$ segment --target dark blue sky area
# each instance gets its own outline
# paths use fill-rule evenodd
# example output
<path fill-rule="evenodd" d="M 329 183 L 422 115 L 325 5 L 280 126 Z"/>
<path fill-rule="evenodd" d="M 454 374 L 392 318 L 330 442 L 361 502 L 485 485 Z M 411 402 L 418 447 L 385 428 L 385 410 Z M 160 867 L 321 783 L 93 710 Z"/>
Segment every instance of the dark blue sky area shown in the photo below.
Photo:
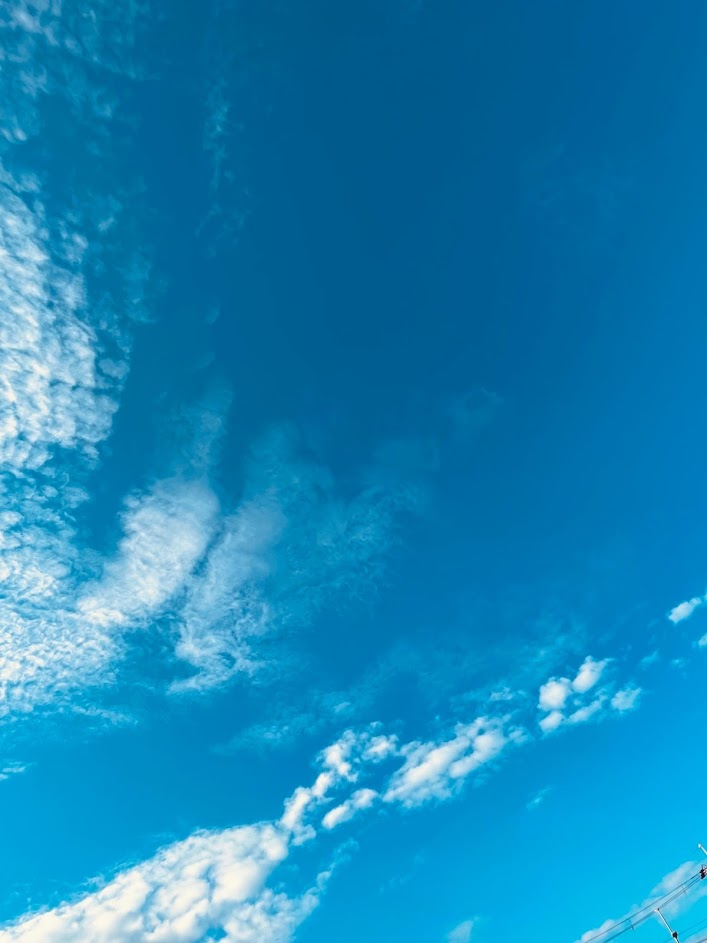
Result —
<path fill-rule="evenodd" d="M 700 248 L 704 233 L 703 12 L 697 3 L 673 10 L 641 4 L 535 5 L 446 3 L 421 7 L 311 4 L 295 13 L 284 5 L 240 6 L 222 14 L 221 28 L 199 36 L 206 61 L 227 62 L 227 87 L 234 92 L 225 141 L 236 180 L 223 199 L 232 218 L 244 214 L 222 239 L 201 224 L 209 177 L 196 129 L 204 116 L 200 86 L 185 80 L 180 65 L 195 49 L 193 10 L 175 34 L 167 79 L 145 86 L 145 131 L 155 171 L 148 184 L 160 210 L 154 221 L 158 260 L 181 271 L 164 296 L 165 320 L 138 345 L 127 403 L 167 396 L 167 404 L 222 377 L 234 391 L 229 483 L 235 483 L 243 453 L 271 422 L 294 420 L 327 445 L 327 461 L 346 465 L 352 449 L 361 457 L 393 430 L 416 431 L 458 396 L 491 390 L 502 402 L 491 428 L 440 471 L 454 523 L 465 541 L 471 524 L 482 549 L 472 563 L 489 581 L 503 555 L 514 581 L 567 556 L 607 551 L 639 538 L 659 562 L 664 531 L 700 515 L 702 467 L 690 412 L 701 395 L 705 288 Z M 213 327 L 180 313 L 209 305 L 221 311 Z M 116 429 L 151 438 L 124 408 Z M 207 355 L 215 358 L 208 373 L 193 369 Z M 435 526 L 444 526 L 444 499 Z"/>

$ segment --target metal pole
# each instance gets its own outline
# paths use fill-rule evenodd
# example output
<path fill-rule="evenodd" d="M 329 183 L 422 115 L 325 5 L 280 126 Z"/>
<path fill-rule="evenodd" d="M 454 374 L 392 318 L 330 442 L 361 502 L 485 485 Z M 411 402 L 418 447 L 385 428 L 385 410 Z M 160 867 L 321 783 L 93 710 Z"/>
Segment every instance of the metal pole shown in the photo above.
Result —
<path fill-rule="evenodd" d="M 670 926 L 659 908 L 656 908 L 655 913 L 658 915 L 668 931 L 677 943 L 679 943 L 678 936 L 677 932 L 672 930 Z"/>
<path fill-rule="evenodd" d="M 707 857 L 707 852 L 701 843 L 698 843 L 698 847 Z"/>

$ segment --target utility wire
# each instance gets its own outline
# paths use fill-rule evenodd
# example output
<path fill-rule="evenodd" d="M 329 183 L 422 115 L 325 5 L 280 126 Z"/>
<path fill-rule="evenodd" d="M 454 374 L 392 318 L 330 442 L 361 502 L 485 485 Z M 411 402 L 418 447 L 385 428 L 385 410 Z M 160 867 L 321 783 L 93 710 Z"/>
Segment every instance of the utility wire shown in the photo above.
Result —
<path fill-rule="evenodd" d="M 581 943 L 594 943 L 599 940 L 603 943 L 609 943 L 650 919 L 658 908 L 667 906 L 675 900 L 684 895 L 697 884 L 707 877 L 707 868 L 703 866 L 694 874 L 678 887 L 635 911 L 634 913 L 620 920 L 590 937 L 584 939 Z M 703 940 L 695 941 L 695 943 L 707 943 L 707 936 Z"/>

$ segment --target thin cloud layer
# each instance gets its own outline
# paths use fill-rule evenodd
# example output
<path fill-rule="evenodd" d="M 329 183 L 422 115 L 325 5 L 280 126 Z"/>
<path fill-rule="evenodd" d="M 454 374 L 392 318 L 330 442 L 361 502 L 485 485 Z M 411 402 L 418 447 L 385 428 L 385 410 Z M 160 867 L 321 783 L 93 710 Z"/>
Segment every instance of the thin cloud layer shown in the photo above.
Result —
<path fill-rule="evenodd" d="M 475 922 L 474 920 L 466 920 L 453 929 L 449 934 L 447 938 L 447 943 L 470 943 Z"/>
<path fill-rule="evenodd" d="M 101 579 L 92 587 L 87 587 L 78 603 L 79 612 L 89 622 L 103 627 L 137 625 L 160 612 L 167 603 L 182 590 L 192 571 L 205 552 L 215 528 L 219 501 L 204 482 L 174 479 L 159 482 L 147 495 L 128 498 L 123 515 L 123 534 L 116 555 L 108 561 Z"/>

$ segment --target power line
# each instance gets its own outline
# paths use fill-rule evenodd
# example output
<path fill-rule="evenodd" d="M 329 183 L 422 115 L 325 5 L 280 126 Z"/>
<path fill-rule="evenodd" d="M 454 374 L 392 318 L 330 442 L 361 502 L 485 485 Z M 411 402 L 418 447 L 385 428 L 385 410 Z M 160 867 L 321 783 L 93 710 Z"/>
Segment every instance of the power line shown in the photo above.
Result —
<path fill-rule="evenodd" d="M 581 943 L 594 943 L 599 940 L 603 943 L 609 943 L 626 933 L 634 929 L 651 918 L 659 908 L 665 907 L 683 895 L 687 895 L 688 891 L 707 877 L 707 867 L 703 866 L 678 887 L 640 908 L 630 915 L 620 920 L 589 937 L 584 939 Z M 707 943 L 707 936 L 703 940 L 695 941 L 695 943 Z"/>

